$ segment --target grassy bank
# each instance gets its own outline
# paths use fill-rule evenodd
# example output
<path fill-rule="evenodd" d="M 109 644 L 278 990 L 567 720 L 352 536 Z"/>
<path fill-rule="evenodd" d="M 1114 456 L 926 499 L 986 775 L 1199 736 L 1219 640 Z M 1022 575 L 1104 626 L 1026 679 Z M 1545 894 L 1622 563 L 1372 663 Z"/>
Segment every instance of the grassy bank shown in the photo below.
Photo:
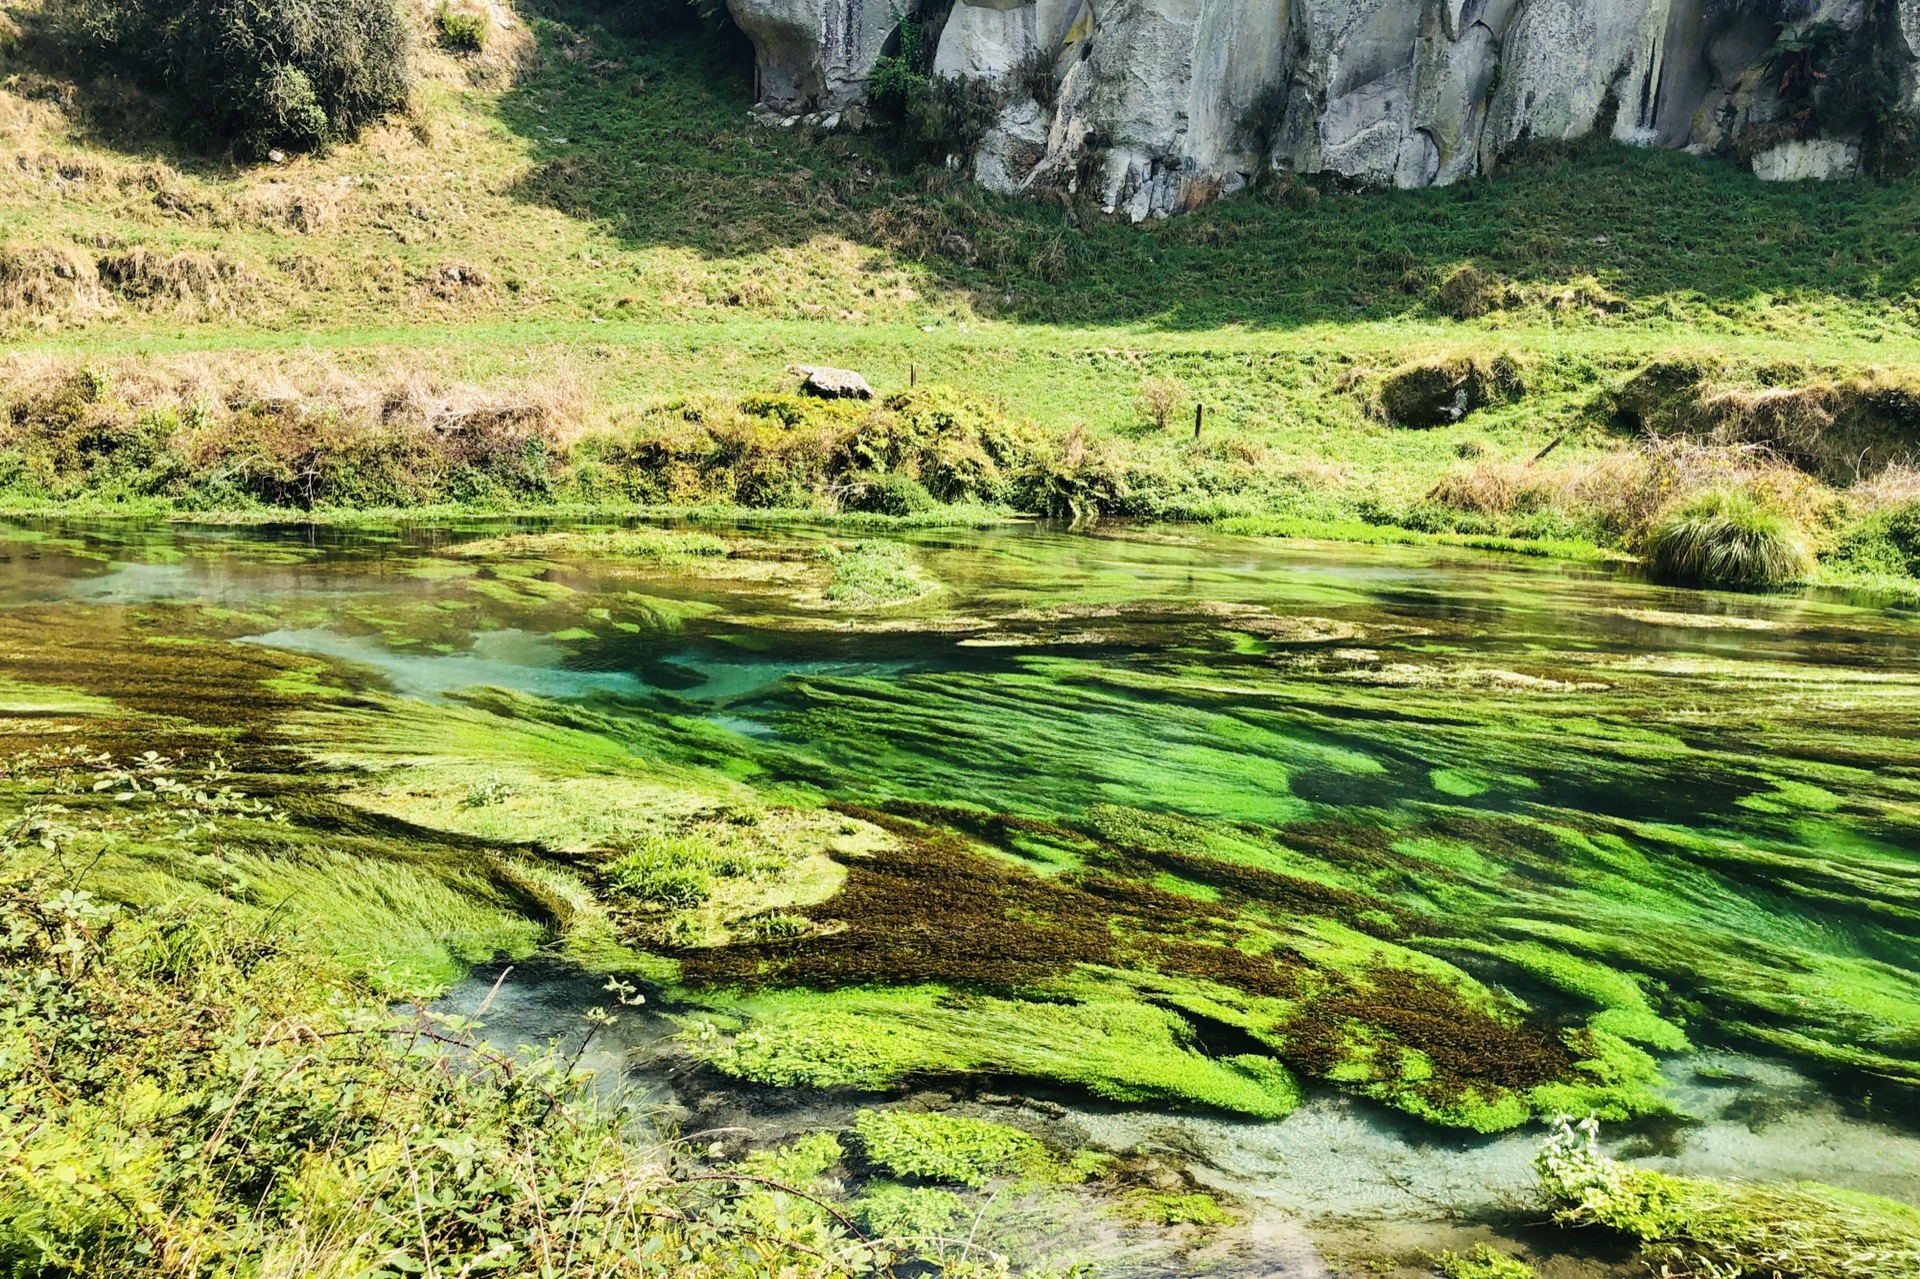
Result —
<path fill-rule="evenodd" d="M 1727 164 L 1605 146 L 1541 152 L 1491 179 L 1441 191 L 1352 193 L 1291 178 L 1163 225 L 1124 226 L 1084 205 L 1000 200 L 883 137 L 760 127 L 747 118 L 750 65 L 737 34 L 709 35 L 671 10 L 551 0 L 491 10 L 478 53 L 425 48 L 413 112 L 327 154 L 243 167 L 184 149 L 160 129 L 168 112 L 62 47 L 36 0 L 10 0 L 0 55 L 0 316 L 13 345 L 1 372 L 0 505 L 17 510 L 619 509 L 715 503 L 841 513 L 896 472 L 946 500 L 922 443 L 887 457 L 832 456 L 860 415 L 788 401 L 795 362 L 855 367 L 886 396 L 935 385 L 1023 447 L 996 493 L 963 495 L 1035 513 L 1245 521 L 1239 528 L 1345 537 L 1436 535 L 1637 552 L 1666 510 L 1730 485 L 1784 513 L 1820 560 L 1813 579 L 1910 591 L 1914 555 L 1879 535 L 1920 489 L 1903 468 L 1917 433 L 1907 368 L 1919 349 L 1912 183 L 1767 187 Z"/>

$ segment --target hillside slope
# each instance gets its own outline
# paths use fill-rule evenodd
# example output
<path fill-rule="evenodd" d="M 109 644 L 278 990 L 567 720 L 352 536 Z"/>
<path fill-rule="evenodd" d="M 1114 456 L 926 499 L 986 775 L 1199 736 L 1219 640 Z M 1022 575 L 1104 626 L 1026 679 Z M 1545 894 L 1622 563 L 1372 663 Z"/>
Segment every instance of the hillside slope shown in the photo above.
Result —
<path fill-rule="evenodd" d="M 93 78 L 50 38 L 38 0 L 5 0 L 11 30 L 0 69 L 0 319 L 9 334 L 10 506 L 380 505 L 395 493 L 317 483 L 326 459 L 275 456 L 300 482 L 204 484 L 222 428 L 240 419 L 262 449 L 262 403 L 415 435 L 484 410 L 513 450 L 540 443 L 542 481 L 432 487 L 415 467 L 416 500 L 517 504 L 746 501 L 833 506 L 853 464 L 825 462 L 795 485 L 749 486 L 711 438 L 670 442 L 686 482 L 582 485 L 581 440 L 631 471 L 634 445 L 704 420 L 684 402 L 713 400 L 757 430 L 768 415 L 740 398 L 792 389 L 791 362 L 857 367 L 884 393 L 934 382 L 1060 442 L 1046 463 L 1070 497 L 1050 509 L 1384 528 L 1626 544 L 1675 483 L 1754 482 L 1779 493 L 1830 551 L 1868 516 L 1920 487 L 1882 471 L 1916 436 L 1905 370 L 1920 347 L 1920 188 L 1909 182 L 1766 186 L 1727 165 L 1606 145 L 1541 150 L 1492 179 L 1440 190 L 1356 194 L 1285 180 L 1163 225 L 1128 227 L 1074 197 L 1032 203 L 987 194 L 892 137 L 763 127 L 751 118 L 751 53 L 736 32 L 711 36 L 673 11 L 555 0 L 491 9 L 485 54 L 425 50 L 415 112 L 329 154 L 245 169 L 183 151 L 150 128 L 164 113 L 123 84 Z M 81 417 L 141 436 L 172 471 L 128 445 L 109 466 L 70 437 Z M 1699 456 L 1647 449 L 1647 432 L 1698 440 Z M 1755 443 L 1818 474 L 1806 484 Z M 1195 403 L 1208 408 L 1201 441 L 1189 438 Z M 859 463 L 859 478 L 915 459 Z"/>

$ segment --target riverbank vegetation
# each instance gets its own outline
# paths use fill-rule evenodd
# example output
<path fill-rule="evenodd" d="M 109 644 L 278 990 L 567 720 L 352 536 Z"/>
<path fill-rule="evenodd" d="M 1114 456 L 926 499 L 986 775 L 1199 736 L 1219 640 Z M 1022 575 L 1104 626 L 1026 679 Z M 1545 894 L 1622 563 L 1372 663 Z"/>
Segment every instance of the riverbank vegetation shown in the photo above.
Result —
<path fill-rule="evenodd" d="M 1810 580 L 1913 592 L 1910 573 L 1874 539 L 1915 497 L 1913 446 L 1912 182 L 1767 187 L 1725 164 L 1597 146 L 1544 151 L 1489 180 L 1437 191 L 1352 194 L 1290 178 L 1166 224 L 1127 227 L 1091 208 L 997 199 L 870 136 L 763 128 L 746 120 L 749 63 L 735 32 L 711 33 L 676 8 L 566 0 L 463 6 L 408 14 L 414 46 L 405 110 L 383 119 L 369 106 L 316 150 L 264 165 L 164 130 L 171 98 L 78 52 L 58 5 L 8 0 L 0 171 L 0 317 L 17 349 L 0 370 L 0 503 L 14 509 L 263 513 L 735 506 L 929 517 L 956 500 L 1051 516 L 1239 520 L 1245 530 L 1344 537 L 1510 539 L 1540 552 L 1647 554 L 1653 529 L 1707 491 L 1734 490 L 1786 523 L 1818 558 Z M 868 408 L 800 403 L 785 368 L 825 360 L 865 371 L 884 400 Z"/>

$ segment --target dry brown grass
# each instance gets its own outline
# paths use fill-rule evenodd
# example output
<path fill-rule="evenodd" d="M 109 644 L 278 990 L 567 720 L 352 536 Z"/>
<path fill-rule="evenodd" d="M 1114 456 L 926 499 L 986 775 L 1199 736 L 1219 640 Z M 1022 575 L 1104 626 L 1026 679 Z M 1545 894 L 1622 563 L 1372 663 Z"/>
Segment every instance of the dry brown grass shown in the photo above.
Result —
<path fill-rule="evenodd" d="M 48 323 L 70 318 L 86 318 L 111 311 L 114 302 L 93 259 L 71 244 L 0 242 L 0 328 L 10 321 Z"/>
<path fill-rule="evenodd" d="M 1625 383 L 1613 396 L 1612 413 L 1617 422 L 1655 436 L 1686 435 L 1719 444 L 1760 446 L 1833 484 L 1847 484 L 1869 479 L 1891 465 L 1912 463 L 1920 433 L 1920 380 L 1909 370 L 1873 368 L 1845 373 L 1798 367 L 1736 369 L 1716 360 L 1681 357 L 1653 362 Z"/>
<path fill-rule="evenodd" d="M 1430 497 L 1455 509 L 1484 515 L 1510 516 L 1549 512 L 1574 518 L 1591 517 L 1629 546 L 1636 545 L 1664 511 L 1706 492 L 1735 490 L 1747 492 L 1807 528 L 1823 525 L 1839 497 L 1833 489 L 1760 446 L 1715 444 L 1683 438 L 1648 439 L 1633 449 L 1615 450 L 1557 464 L 1510 458 L 1483 459 L 1443 477 Z"/>

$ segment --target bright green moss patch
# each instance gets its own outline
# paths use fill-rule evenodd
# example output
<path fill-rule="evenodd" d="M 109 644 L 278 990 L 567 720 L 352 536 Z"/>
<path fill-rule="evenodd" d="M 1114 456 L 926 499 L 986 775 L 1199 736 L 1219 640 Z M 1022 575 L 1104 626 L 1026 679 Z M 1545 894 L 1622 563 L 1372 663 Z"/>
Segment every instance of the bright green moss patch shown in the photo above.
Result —
<path fill-rule="evenodd" d="M 1045 1176 L 1053 1174 L 1055 1160 L 1041 1142 L 1020 1130 L 989 1121 L 945 1114 L 866 1110 L 857 1115 L 854 1123 L 868 1161 L 896 1176 L 977 1187 L 1002 1176 Z"/>
<path fill-rule="evenodd" d="M 821 596 L 828 603 L 844 608 L 868 609 L 892 606 L 924 597 L 937 587 L 916 567 L 910 547 L 898 542 L 868 539 L 843 547 L 828 547 L 820 553 L 831 570 L 832 579 Z"/>

